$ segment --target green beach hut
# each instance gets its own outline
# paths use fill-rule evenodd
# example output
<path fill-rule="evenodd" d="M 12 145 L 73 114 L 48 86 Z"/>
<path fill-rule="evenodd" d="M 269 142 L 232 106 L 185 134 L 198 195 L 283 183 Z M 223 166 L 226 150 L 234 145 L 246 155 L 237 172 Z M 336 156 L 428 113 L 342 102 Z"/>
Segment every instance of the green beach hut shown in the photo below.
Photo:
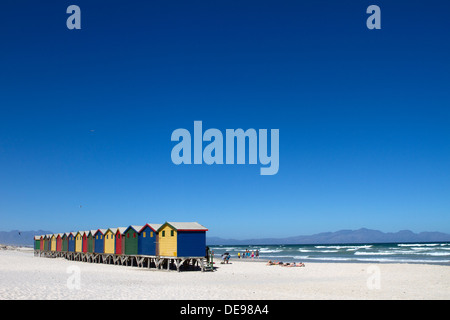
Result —
<path fill-rule="evenodd" d="M 140 226 L 130 225 L 123 234 L 124 240 L 125 251 L 124 254 L 127 255 L 137 255 L 138 253 L 138 238 L 139 230 L 141 230 L 143 226 Z"/>
<path fill-rule="evenodd" d="M 68 233 L 64 233 L 62 236 L 62 246 L 61 251 L 63 252 L 67 252 L 68 250 Z"/>
<path fill-rule="evenodd" d="M 97 230 L 90 230 L 88 233 L 87 241 L 88 243 L 87 248 L 87 252 L 92 253 L 94 252 L 94 240 L 95 242 L 94 234 L 95 234 Z"/>
<path fill-rule="evenodd" d="M 34 236 L 34 250 L 40 250 L 40 242 L 41 236 Z"/>

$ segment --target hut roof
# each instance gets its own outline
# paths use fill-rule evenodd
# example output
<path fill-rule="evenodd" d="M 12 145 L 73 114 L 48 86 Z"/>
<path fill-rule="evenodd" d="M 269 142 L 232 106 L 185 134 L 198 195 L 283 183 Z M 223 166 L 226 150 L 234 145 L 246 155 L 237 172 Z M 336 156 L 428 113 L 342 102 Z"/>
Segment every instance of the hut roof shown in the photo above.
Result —
<path fill-rule="evenodd" d="M 154 231 L 157 232 L 157 230 L 163 225 L 161 224 L 152 223 L 148 223 L 142 227 L 139 232 L 139 233 L 143 231 L 142 230 L 148 226 L 149 227 Z"/>
<path fill-rule="evenodd" d="M 162 225 L 161 226 L 158 230 L 160 229 L 167 224 L 169 225 L 178 231 L 208 231 L 208 229 L 197 222 L 167 222 Z"/>
<path fill-rule="evenodd" d="M 138 233 L 139 233 L 143 226 L 129 225 L 131 226 L 127 227 L 125 231 L 124 232 L 124 233 L 128 231 L 131 228 L 137 232 Z"/>
<path fill-rule="evenodd" d="M 102 234 L 103 234 L 108 230 L 106 229 L 97 229 L 95 233 L 94 234 L 94 235 L 100 232 Z"/>
<path fill-rule="evenodd" d="M 116 231 L 116 234 L 118 231 L 121 235 L 122 234 L 127 230 L 127 227 L 118 227 Z"/>
<path fill-rule="evenodd" d="M 108 231 L 110 231 L 114 234 L 115 234 L 118 228 L 108 228 L 106 232 L 105 233 Z"/>

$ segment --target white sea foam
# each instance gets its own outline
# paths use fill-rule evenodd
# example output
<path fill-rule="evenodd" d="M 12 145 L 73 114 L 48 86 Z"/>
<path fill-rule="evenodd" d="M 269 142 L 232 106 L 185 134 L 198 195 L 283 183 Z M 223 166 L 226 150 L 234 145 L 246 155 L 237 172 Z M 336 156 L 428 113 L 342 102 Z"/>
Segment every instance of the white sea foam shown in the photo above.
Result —
<path fill-rule="evenodd" d="M 436 243 L 431 243 L 429 244 L 397 244 L 397 246 L 404 247 L 425 247 L 432 246 L 432 247 L 436 246 L 440 246 L 442 244 Z"/>
<path fill-rule="evenodd" d="M 400 250 L 393 250 L 391 251 L 387 251 L 367 252 L 355 252 L 354 255 L 368 255 L 372 256 L 383 255 L 417 255 L 442 256 L 450 256 L 450 252 L 436 252 L 438 251 L 432 252 L 428 252 L 409 250 L 402 251 Z"/>
<path fill-rule="evenodd" d="M 269 249 L 265 250 L 261 249 L 258 251 L 261 253 L 274 253 L 283 252 L 283 250 L 279 249 Z"/>
<path fill-rule="evenodd" d="M 349 261 L 356 260 L 353 258 L 333 257 L 319 257 L 301 256 L 294 256 L 293 258 L 298 260 L 305 259 L 313 260 L 328 261 Z"/>
<path fill-rule="evenodd" d="M 450 256 L 450 253 L 448 252 L 425 252 L 420 254 L 424 255 L 437 256 Z"/>
<path fill-rule="evenodd" d="M 377 252 L 355 252 L 354 255 L 386 255 L 394 255 L 399 254 L 393 251 L 379 251 Z"/>
<path fill-rule="evenodd" d="M 328 246 L 315 246 L 315 248 L 320 249 L 344 249 L 353 250 L 364 249 L 368 249 L 372 247 L 372 245 L 332 245 Z"/>

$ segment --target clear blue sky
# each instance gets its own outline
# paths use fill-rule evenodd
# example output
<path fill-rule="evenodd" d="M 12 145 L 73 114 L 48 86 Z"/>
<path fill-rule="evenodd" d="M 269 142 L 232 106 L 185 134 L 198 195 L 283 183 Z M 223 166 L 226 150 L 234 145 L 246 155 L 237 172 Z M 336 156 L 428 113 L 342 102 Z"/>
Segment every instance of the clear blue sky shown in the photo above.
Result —
<path fill-rule="evenodd" d="M 169 221 L 197 221 L 209 228 L 208 235 L 229 238 L 280 237 L 366 227 L 388 232 L 401 230 L 450 232 L 450 25 L 448 1 L 192 1 L 14 1 L 0 3 L 0 230 L 48 230 L 59 232 Z M 202 120 L 204 128 L 280 129 L 280 165 L 278 174 L 264 177 L 259 174 L 260 165 L 174 165 L 171 160 L 171 132 L 179 127 L 193 130 L 194 120 Z M 373 3 L 381 7 L 381 30 L 367 30 L 365 9 Z M 68 30 L 66 8 L 72 4 L 79 5 L 82 11 L 81 30 Z"/>

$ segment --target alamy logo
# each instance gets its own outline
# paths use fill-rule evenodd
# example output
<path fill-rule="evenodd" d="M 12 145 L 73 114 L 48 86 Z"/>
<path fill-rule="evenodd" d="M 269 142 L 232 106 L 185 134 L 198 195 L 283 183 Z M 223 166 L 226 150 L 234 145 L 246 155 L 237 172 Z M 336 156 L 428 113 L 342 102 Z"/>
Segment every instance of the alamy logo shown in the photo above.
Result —
<path fill-rule="evenodd" d="M 262 129 L 257 130 L 250 128 L 245 131 L 242 129 L 226 129 L 225 137 L 226 141 L 224 150 L 223 145 L 224 136 L 220 130 L 213 128 L 206 130 L 203 134 L 202 121 L 194 121 L 193 154 L 194 152 L 193 164 L 224 164 L 224 152 L 225 150 L 225 164 L 235 164 L 235 149 L 236 151 L 236 164 L 246 164 L 246 145 L 248 140 L 248 164 L 257 164 L 258 156 L 260 164 L 265 166 L 260 168 L 260 175 L 275 175 L 279 169 L 279 129 L 270 129 L 270 156 L 268 148 L 268 129 Z M 192 164 L 192 154 L 191 133 L 186 129 L 180 128 L 173 131 L 171 137 L 171 141 L 179 141 L 172 149 L 171 156 L 172 162 L 177 165 L 182 164 Z M 203 142 L 209 142 L 204 148 L 203 147 Z"/>

